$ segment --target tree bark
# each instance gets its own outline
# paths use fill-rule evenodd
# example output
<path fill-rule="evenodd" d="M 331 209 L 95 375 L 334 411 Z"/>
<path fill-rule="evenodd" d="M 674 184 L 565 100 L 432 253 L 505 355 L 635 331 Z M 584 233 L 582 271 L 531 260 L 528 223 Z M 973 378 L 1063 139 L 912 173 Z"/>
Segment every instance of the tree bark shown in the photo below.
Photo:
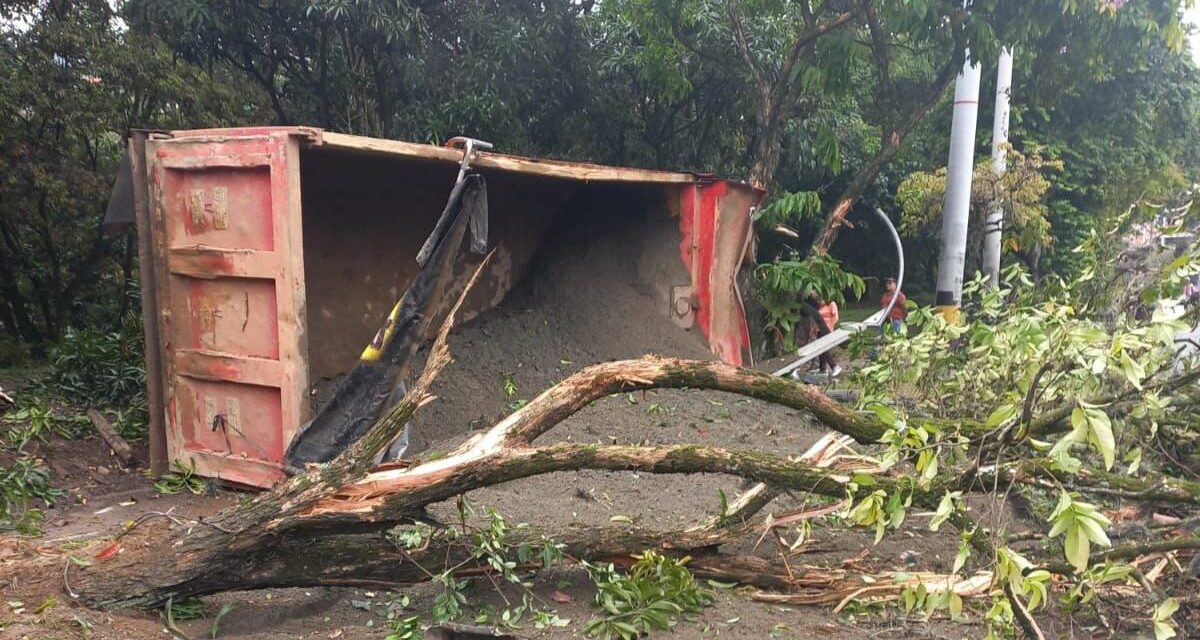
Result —
<path fill-rule="evenodd" d="M 716 363 L 654 357 L 596 365 L 564 380 L 488 431 L 472 439 L 445 458 L 407 467 L 388 464 L 369 471 L 370 461 L 422 404 L 431 400 L 428 389 L 449 358 L 445 343 L 449 322 L 441 330 L 424 373 L 407 396 L 340 457 L 324 465 L 316 465 L 242 507 L 230 508 L 205 521 L 173 530 L 171 517 L 151 520 L 119 538 L 93 566 L 81 568 L 71 582 L 86 603 L 99 607 L 155 607 L 170 598 L 234 589 L 292 585 L 304 579 L 325 579 L 296 577 L 290 544 L 314 544 L 323 537 L 370 533 L 423 519 L 426 506 L 485 486 L 554 471 L 581 469 L 631 470 L 654 473 L 722 472 L 769 484 L 772 488 L 843 496 L 848 478 L 832 471 L 768 454 L 692 446 L 648 447 L 562 444 L 534 447 L 534 440 L 570 415 L 605 395 L 659 387 L 693 387 L 731 391 L 809 411 L 821 421 L 862 441 L 874 441 L 884 427 L 835 403 L 815 388 L 760 373 Z M 327 560 L 310 552 L 306 556 L 324 565 Z M 881 477 L 879 487 L 892 487 L 892 481 Z M 329 549 L 329 558 L 340 557 L 336 548 Z M 923 492 L 913 498 L 921 503 Z"/>
<path fill-rule="evenodd" d="M 470 548 L 443 535 L 434 535 L 420 549 L 406 550 L 379 533 L 336 535 L 313 539 L 303 534 L 288 534 L 275 539 L 272 553 L 248 553 L 244 550 L 231 551 L 221 564 L 185 583 L 164 585 L 152 568 L 146 566 L 123 572 L 109 584 L 115 592 L 138 595 L 110 601 L 90 601 L 90 583 L 68 577 L 68 586 L 76 591 L 84 590 L 90 605 L 106 607 L 157 607 L 171 598 L 177 600 L 231 590 L 251 590 L 265 588 L 358 586 L 372 588 L 403 588 L 429 581 L 450 567 L 459 567 L 451 573 L 458 579 L 491 574 L 485 559 L 474 558 Z M 573 527 L 560 531 L 516 530 L 507 540 L 512 550 L 525 543 L 535 548 L 548 539 L 560 545 L 564 558 L 628 566 L 636 560 L 632 554 L 650 549 L 674 557 L 690 556 L 689 568 L 700 577 L 734 581 L 770 589 L 788 588 L 788 575 L 765 559 L 718 553 L 718 547 L 747 534 L 750 527 L 682 532 L 667 532 L 631 527 Z M 532 572 L 542 568 L 540 562 L 517 566 L 517 572 Z"/>
<path fill-rule="evenodd" d="M 379 541 L 381 530 L 423 519 L 424 507 L 487 485 L 554 471 L 578 469 L 630 470 L 654 473 L 721 472 L 767 483 L 774 487 L 834 496 L 844 495 L 849 477 L 767 454 L 691 446 L 663 447 L 559 445 L 537 448 L 496 448 L 497 439 L 485 436 L 469 448 L 444 459 L 405 469 L 381 469 L 322 498 L 286 499 L 273 493 L 207 521 L 171 528 L 166 518 L 135 529 L 101 555 L 109 558 L 83 568 L 69 582 L 86 604 L 100 608 L 157 607 L 167 600 L 228 590 L 320 584 L 379 584 L 372 562 L 386 562 L 388 556 L 363 550 L 362 535 Z M 716 545 L 722 538 L 707 538 L 709 531 L 645 533 L 666 541 L 689 540 L 691 535 L 701 536 L 702 546 Z M 631 554 L 646 548 L 644 540 L 620 537 L 621 548 L 602 547 L 606 554 Z M 933 493 L 915 492 L 914 503 L 931 507 L 937 503 Z M 881 477 L 877 486 L 894 489 L 896 483 Z M 393 580 L 408 581 L 413 575 L 400 573 Z"/>
<path fill-rule="evenodd" d="M 783 124 L 790 114 L 793 90 L 798 81 L 794 78 L 796 66 L 805 52 L 811 52 L 816 41 L 824 35 L 848 25 L 862 8 L 856 5 L 849 10 L 836 14 L 827 21 L 818 23 L 815 16 L 805 15 L 808 28 L 796 36 L 776 73 L 770 75 L 763 67 L 760 60 L 751 47 L 741 19 L 737 0 L 727 0 L 726 7 L 728 19 L 737 49 L 752 76 L 759 100 L 757 117 L 759 128 L 750 178 L 752 184 L 767 191 L 771 188 L 780 161 Z"/>
<path fill-rule="evenodd" d="M 108 420 L 97 409 L 89 409 L 86 414 L 103 441 L 125 467 L 129 467 L 134 458 L 132 450 L 127 441 L 119 434 Z"/>
<path fill-rule="evenodd" d="M 418 408 L 430 400 L 429 387 L 450 358 L 445 344 L 450 322 L 444 324 L 423 373 L 408 395 L 342 455 L 327 464 L 315 465 L 245 505 L 226 509 L 209 520 L 185 522 L 169 514 L 152 514 L 150 520 L 126 530 L 87 567 L 68 567 L 68 589 L 86 604 L 99 608 L 154 607 L 173 599 L 237 589 L 325 585 L 401 586 L 428 579 L 456 564 L 445 560 L 429 567 L 399 551 L 382 533 L 397 526 L 429 520 L 425 508 L 480 488 L 545 473 L 579 469 L 624 470 L 648 473 L 723 473 L 765 484 L 733 504 L 732 516 L 695 529 L 671 532 L 628 529 L 572 530 L 555 534 L 572 557 L 607 561 L 651 548 L 690 554 L 697 559 L 692 568 L 702 574 L 783 589 L 790 583 L 755 559 L 735 559 L 717 552 L 721 543 L 757 525 L 746 521 L 779 491 L 791 491 L 843 498 L 852 475 L 812 463 L 767 453 L 687 445 L 666 446 L 534 445 L 536 438 L 601 396 L 652 388 L 689 387 L 727 391 L 803 409 L 830 428 L 864 442 L 876 441 L 887 426 L 835 404 L 817 389 L 785 379 L 721 364 L 654 357 L 595 365 L 569 377 L 487 431 L 472 438 L 446 457 L 425 462 L 393 463 L 370 469 L 372 456 L 386 445 Z M 902 489 L 914 508 L 934 509 L 948 490 L 988 490 L 997 485 L 982 476 L 992 473 L 1005 485 L 1037 478 L 1036 470 L 1018 464 L 973 474 L 942 473 L 924 490 L 900 472 L 874 474 L 873 488 L 891 494 Z M 1191 487 L 1174 485 L 1166 489 L 1120 485 L 1119 490 L 1155 489 L 1153 497 L 1185 498 Z M 975 425 L 944 425 L 978 435 Z M 423 558 L 448 557 L 444 548 Z M 1110 478 L 1094 478 L 1097 484 L 1113 482 Z M 468 563 L 461 571 L 482 570 Z"/>

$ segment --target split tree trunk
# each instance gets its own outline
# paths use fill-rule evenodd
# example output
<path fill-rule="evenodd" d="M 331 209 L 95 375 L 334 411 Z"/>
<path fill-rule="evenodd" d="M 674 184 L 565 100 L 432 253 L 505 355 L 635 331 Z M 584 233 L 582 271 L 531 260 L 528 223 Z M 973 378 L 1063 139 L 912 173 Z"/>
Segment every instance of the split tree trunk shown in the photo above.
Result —
<path fill-rule="evenodd" d="M 370 462 L 420 406 L 432 399 L 427 389 L 449 358 L 444 342 L 448 324 L 439 336 L 424 373 L 404 400 L 391 410 L 357 443 L 332 462 L 314 466 L 243 506 L 232 507 L 203 522 L 180 522 L 168 517 L 152 519 L 121 536 L 90 567 L 69 568 L 68 588 L 90 605 L 103 608 L 156 607 L 168 600 L 229 590 L 306 585 L 380 584 L 381 579 L 407 585 L 414 574 L 381 569 L 395 564 L 395 549 L 381 537 L 385 529 L 426 519 L 425 508 L 476 489 L 534 475 L 577 469 L 628 470 L 652 473 L 726 473 L 771 486 L 764 498 L 747 500 L 749 512 L 762 507 L 777 490 L 843 497 L 848 475 L 768 453 L 695 446 L 611 446 L 568 444 L 534 445 L 534 441 L 564 419 L 605 395 L 655 388 L 701 388 L 736 393 L 806 411 L 824 426 L 863 442 L 876 442 L 886 426 L 834 402 L 817 389 L 782 378 L 717 363 L 653 357 L 594 365 L 566 379 L 443 459 L 402 467 L 390 464 L 370 470 Z M 686 553 L 716 545 L 719 539 L 690 538 L 688 532 L 635 532 L 619 530 L 561 533 L 580 557 L 605 558 L 675 541 L 676 548 Z M 932 508 L 951 483 L 970 478 L 935 482 L 927 491 L 913 490 L 913 503 Z M 1061 417 L 1053 411 L 1031 428 L 1038 433 Z M 896 485 L 892 478 L 879 476 L 875 486 L 888 491 Z M 958 423 L 966 433 L 979 432 L 977 425 Z"/>
<path fill-rule="evenodd" d="M 652 357 L 597 365 L 575 374 L 445 458 L 405 468 L 366 469 L 373 454 L 429 398 L 427 388 L 447 357 L 441 343 L 413 391 L 352 448 L 328 465 L 316 466 L 244 506 L 227 509 L 209 520 L 173 527 L 167 517 L 149 521 L 118 540 L 119 554 L 70 573 L 67 585 L 89 605 L 106 608 L 159 606 L 167 600 L 228 590 L 320 584 L 378 584 L 385 572 L 372 566 L 396 556 L 379 532 L 397 525 L 423 520 L 425 507 L 485 486 L 554 471 L 582 469 L 632 470 L 654 473 L 726 473 L 769 484 L 774 489 L 802 491 L 841 497 L 847 477 L 824 469 L 769 454 L 684 445 L 657 447 L 561 444 L 534 446 L 532 441 L 566 418 L 604 395 L 661 387 L 695 387 L 734 392 L 808 411 L 823 423 L 865 442 L 877 439 L 883 427 L 829 399 L 815 388 L 722 364 Z M 642 533 L 619 531 L 566 532 L 564 542 L 576 545 L 580 557 L 609 557 L 672 541 L 683 553 L 712 546 L 720 541 L 678 532 Z M 392 580 L 405 584 L 412 575 L 392 572 Z"/>
<path fill-rule="evenodd" d="M 596 365 L 573 375 L 444 458 L 407 467 L 393 464 L 370 469 L 370 459 L 430 397 L 428 387 L 448 360 L 444 341 L 448 326 L 442 330 L 425 371 L 413 390 L 357 443 L 332 462 L 311 468 L 244 506 L 231 507 L 209 520 L 187 522 L 161 514 L 121 536 L 88 567 L 67 566 L 67 590 L 96 608 L 158 607 L 169 600 L 230 590 L 321 585 L 338 586 L 396 587 L 423 581 L 453 565 L 445 560 L 467 551 L 437 546 L 418 555 L 403 553 L 382 534 L 397 525 L 429 520 L 424 508 L 483 487 L 550 472 L 582 469 L 627 470 L 651 473 L 724 473 L 763 483 L 732 506 L 738 521 L 751 516 L 781 490 L 843 498 L 850 474 L 772 454 L 688 445 L 667 446 L 535 445 L 534 441 L 560 422 L 604 395 L 662 387 L 695 387 L 732 392 L 805 410 L 827 427 L 868 443 L 878 438 L 885 426 L 833 402 L 816 389 L 788 380 L 721 364 L 654 357 Z M 758 559 L 721 555 L 718 546 L 758 525 L 711 522 L 705 527 L 675 532 L 609 528 L 549 532 L 573 558 L 618 562 L 646 548 L 694 556 L 692 567 L 699 574 L 784 589 L 792 580 Z M 1038 484 L 1043 472 L 1014 463 L 981 474 L 941 474 L 926 491 L 904 484 L 915 508 L 934 509 L 947 490 L 984 490 L 1015 483 Z M 1095 475 L 1074 478 L 1080 491 L 1116 491 L 1150 500 L 1185 499 L 1194 486 L 1134 484 Z M 1056 429 L 1061 412 L 1052 410 L 1030 424 L 1031 433 Z M 892 493 L 902 481 L 886 474 L 875 474 L 875 487 Z M 469 563 L 460 569 L 462 576 L 487 570 Z M 979 434 L 980 426 L 958 423 L 965 433 Z"/>

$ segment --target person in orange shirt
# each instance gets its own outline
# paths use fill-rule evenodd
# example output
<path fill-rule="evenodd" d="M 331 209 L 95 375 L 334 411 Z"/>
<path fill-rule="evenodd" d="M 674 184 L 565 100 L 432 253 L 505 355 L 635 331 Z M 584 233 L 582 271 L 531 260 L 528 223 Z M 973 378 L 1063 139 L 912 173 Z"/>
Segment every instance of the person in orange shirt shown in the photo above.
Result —
<path fill-rule="evenodd" d="M 897 281 L 893 278 L 887 278 L 885 286 L 886 290 L 881 299 L 881 309 L 886 309 L 891 302 L 894 296 L 896 301 L 889 314 L 888 320 L 894 333 L 899 333 L 908 314 L 906 303 L 907 303 L 907 296 L 902 292 L 897 290 Z"/>
<path fill-rule="evenodd" d="M 840 318 L 839 310 L 835 301 L 820 301 L 816 294 L 812 293 L 809 300 L 817 309 L 819 321 L 817 325 L 818 334 L 823 336 L 833 331 Z M 828 370 L 832 376 L 837 377 L 842 373 L 842 369 L 835 361 L 830 350 L 823 353 L 818 357 L 819 369 L 822 374 Z"/>

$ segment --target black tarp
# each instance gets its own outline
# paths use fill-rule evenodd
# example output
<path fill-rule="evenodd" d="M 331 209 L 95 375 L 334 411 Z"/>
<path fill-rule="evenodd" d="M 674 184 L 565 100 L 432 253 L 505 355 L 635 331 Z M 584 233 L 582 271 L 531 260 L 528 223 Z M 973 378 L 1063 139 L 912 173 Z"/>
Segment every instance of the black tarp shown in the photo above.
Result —
<path fill-rule="evenodd" d="M 444 210 L 422 253 L 426 260 L 360 359 L 340 383 L 334 395 L 310 422 L 300 428 L 285 453 L 285 466 L 293 473 L 308 463 L 322 463 L 331 460 L 363 436 L 385 411 L 403 396 L 403 378 L 409 367 L 412 354 L 437 331 L 438 327 L 431 315 L 448 306 L 441 299 L 453 278 L 454 264 L 469 228 L 472 252 L 483 253 L 486 249 L 487 211 L 486 183 L 482 175 L 470 174 L 455 185 Z M 389 447 L 394 456 L 398 447 Z"/>

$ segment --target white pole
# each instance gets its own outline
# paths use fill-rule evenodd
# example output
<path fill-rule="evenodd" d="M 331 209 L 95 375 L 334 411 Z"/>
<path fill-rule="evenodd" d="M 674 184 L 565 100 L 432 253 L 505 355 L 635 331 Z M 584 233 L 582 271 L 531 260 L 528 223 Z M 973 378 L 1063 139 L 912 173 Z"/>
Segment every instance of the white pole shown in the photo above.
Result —
<path fill-rule="evenodd" d="M 962 70 L 956 79 L 946 193 L 944 202 L 941 247 L 936 283 L 935 308 L 951 322 L 957 321 L 963 282 L 974 154 L 981 70 L 978 63 L 972 60 L 969 51 Z"/>
<path fill-rule="evenodd" d="M 998 181 L 1006 172 L 1006 147 L 1008 140 L 1012 71 L 1012 53 L 1010 48 L 1002 48 L 998 62 L 993 131 L 993 137 L 991 153 L 993 170 Z M 992 287 L 997 287 L 999 283 L 1001 248 L 1004 215 L 1003 204 L 998 200 L 990 208 L 984 226 L 983 267 Z"/>

